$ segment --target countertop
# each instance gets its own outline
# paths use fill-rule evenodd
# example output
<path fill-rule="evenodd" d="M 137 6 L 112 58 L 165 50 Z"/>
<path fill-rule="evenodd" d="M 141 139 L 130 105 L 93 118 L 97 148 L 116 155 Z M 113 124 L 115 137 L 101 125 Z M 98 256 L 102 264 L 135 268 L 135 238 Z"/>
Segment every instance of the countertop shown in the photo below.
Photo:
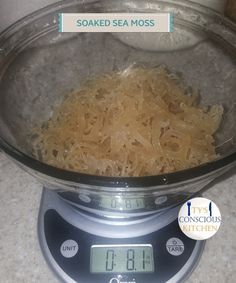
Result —
<path fill-rule="evenodd" d="M 26 173 L 0 153 L 0 283 L 54 283 L 58 282 L 57 280 L 46 264 L 40 250 L 37 237 L 37 219 L 42 187 L 35 179 Z M 187 281 L 187 283 L 231 283 L 235 282 L 236 274 L 236 243 L 235 239 L 236 223 L 236 170 L 234 170 L 203 195 L 215 202 L 219 207 L 221 211 L 223 220 L 219 231 L 214 237 L 207 241 L 206 247 L 198 267 Z"/>

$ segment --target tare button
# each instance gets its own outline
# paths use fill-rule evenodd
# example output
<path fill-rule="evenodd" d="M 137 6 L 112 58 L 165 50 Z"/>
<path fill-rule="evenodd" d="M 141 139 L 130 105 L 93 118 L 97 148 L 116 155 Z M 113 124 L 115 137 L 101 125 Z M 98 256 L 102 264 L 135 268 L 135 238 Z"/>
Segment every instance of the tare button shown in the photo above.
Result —
<path fill-rule="evenodd" d="M 174 256 L 180 256 L 184 251 L 184 244 L 180 239 L 176 238 L 172 237 L 174 238 L 170 238 L 166 243 L 166 248 L 169 253 Z"/>
<path fill-rule="evenodd" d="M 64 256 L 66 258 L 71 258 L 75 256 L 77 254 L 79 247 L 76 241 L 72 240 L 67 240 L 63 242 L 60 248 L 60 251 L 63 257 Z"/>

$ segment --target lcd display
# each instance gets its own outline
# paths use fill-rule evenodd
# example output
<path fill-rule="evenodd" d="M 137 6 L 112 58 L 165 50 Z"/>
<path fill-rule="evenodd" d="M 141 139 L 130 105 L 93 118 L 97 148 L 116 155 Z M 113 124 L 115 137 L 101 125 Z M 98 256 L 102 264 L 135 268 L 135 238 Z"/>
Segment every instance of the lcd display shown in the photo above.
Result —
<path fill-rule="evenodd" d="M 154 272 L 153 249 L 151 245 L 145 245 L 95 245 L 91 247 L 91 258 L 90 269 L 91 273 L 117 273 L 115 272 L 124 273 L 138 273 Z"/>
<path fill-rule="evenodd" d="M 103 197 L 100 202 L 100 207 L 107 209 L 117 210 L 126 211 L 141 209 L 143 209 L 145 206 L 144 200 L 141 198 L 125 198 L 127 199 L 121 198 L 115 198 Z"/>

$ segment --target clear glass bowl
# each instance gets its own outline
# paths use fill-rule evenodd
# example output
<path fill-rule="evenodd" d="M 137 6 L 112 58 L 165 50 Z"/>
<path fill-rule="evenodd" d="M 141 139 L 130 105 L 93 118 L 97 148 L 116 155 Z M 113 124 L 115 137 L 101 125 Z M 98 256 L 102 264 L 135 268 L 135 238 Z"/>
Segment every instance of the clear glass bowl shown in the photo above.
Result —
<path fill-rule="evenodd" d="M 41 10 L 19 21 L 0 35 L 0 149 L 27 171 L 35 176 L 48 188 L 57 190 L 64 198 L 92 211 L 147 213 L 171 207 L 186 199 L 191 195 L 198 192 L 211 181 L 235 165 L 236 157 L 235 135 L 236 131 L 236 63 L 236 25 L 211 10 L 190 2 L 174 0 L 160 1 L 133 0 L 125 1 L 117 0 L 85 1 L 63 1 Z M 171 72 L 180 74 L 186 84 L 200 90 L 202 105 L 220 104 L 224 106 L 224 117 L 220 130 L 217 135 L 217 150 L 220 156 L 217 160 L 192 169 L 157 176 L 126 178 L 101 177 L 66 171 L 45 164 L 31 157 L 31 146 L 29 140 L 29 134 L 32 127 L 38 126 L 49 117 L 54 107 L 60 103 L 68 92 L 79 87 L 82 82 L 92 76 L 114 70 L 123 70 L 133 63 L 154 66 L 165 65 Z M 174 14 L 174 34 L 130 34 L 90 33 L 58 33 L 58 14 L 63 12 L 170 12 Z"/>

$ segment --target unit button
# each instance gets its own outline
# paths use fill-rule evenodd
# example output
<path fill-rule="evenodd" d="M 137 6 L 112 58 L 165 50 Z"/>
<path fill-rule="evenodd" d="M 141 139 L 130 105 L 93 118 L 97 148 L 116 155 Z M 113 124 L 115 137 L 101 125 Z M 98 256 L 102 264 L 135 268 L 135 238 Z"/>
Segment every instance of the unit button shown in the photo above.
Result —
<path fill-rule="evenodd" d="M 65 240 L 67 241 L 63 242 L 60 248 L 60 251 L 63 257 L 64 256 L 66 258 L 71 258 L 75 256 L 77 254 L 79 247 L 76 241 L 72 240 Z"/>
<path fill-rule="evenodd" d="M 166 243 L 166 248 L 169 253 L 174 256 L 180 256 L 184 251 L 184 244 L 180 239 L 176 238 L 172 237 L 174 238 L 170 238 Z"/>

